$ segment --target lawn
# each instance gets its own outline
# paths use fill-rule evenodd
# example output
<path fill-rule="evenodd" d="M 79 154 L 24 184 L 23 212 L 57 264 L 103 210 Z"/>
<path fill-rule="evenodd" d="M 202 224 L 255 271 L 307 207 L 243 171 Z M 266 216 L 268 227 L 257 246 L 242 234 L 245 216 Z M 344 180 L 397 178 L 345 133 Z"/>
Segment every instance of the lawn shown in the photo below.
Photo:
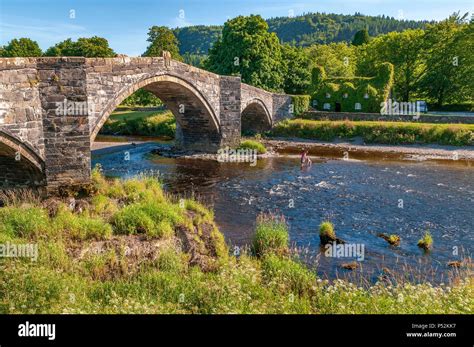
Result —
<path fill-rule="evenodd" d="M 170 111 L 166 110 L 160 111 L 116 111 L 111 115 L 101 130 L 101 134 L 108 135 L 123 135 L 130 136 L 134 135 L 139 136 L 161 136 L 174 138 L 176 127 L 175 118 Z"/>

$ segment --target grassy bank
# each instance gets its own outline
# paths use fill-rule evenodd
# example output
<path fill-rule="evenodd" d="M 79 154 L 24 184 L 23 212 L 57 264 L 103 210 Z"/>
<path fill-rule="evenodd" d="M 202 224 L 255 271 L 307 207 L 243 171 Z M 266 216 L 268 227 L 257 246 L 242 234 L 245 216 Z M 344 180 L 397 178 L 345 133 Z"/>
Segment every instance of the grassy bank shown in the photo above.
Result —
<path fill-rule="evenodd" d="M 277 124 L 270 134 L 271 136 L 286 137 L 294 137 L 326 141 L 332 141 L 337 138 L 346 139 L 350 139 L 356 137 L 361 137 L 367 143 L 392 144 L 431 144 L 452 145 L 461 146 L 474 144 L 474 125 L 462 124 L 434 124 L 401 122 L 343 121 L 322 121 L 297 119 L 283 121 Z"/>
<path fill-rule="evenodd" d="M 176 127 L 175 119 L 171 112 L 167 110 L 161 111 L 116 111 L 111 115 L 101 130 L 101 134 L 110 135 L 124 135 L 129 136 L 133 135 L 140 136 L 162 136 L 174 138 Z"/>
<path fill-rule="evenodd" d="M 7 207 L 0 208 L 0 244 L 38 244 L 38 261 L 25 258 L 0 258 L 0 313 L 315 313 L 472 313 L 474 288 L 472 281 L 459 279 L 450 286 L 415 285 L 403 282 L 397 285 L 379 284 L 361 287 L 341 280 L 330 283 L 320 279 L 291 256 L 288 245 L 288 230 L 285 221 L 278 218 L 260 216 L 252 249 L 231 256 L 221 234 L 214 223 L 212 211 L 192 200 L 179 200 L 165 194 L 157 180 L 149 177 L 124 181 L 107 181 L 95 170 L 93 196 L 71 204 L 71 200 L 48 199 L 42 202 L 31 197 L 23 202 L 12 199 Z"/>

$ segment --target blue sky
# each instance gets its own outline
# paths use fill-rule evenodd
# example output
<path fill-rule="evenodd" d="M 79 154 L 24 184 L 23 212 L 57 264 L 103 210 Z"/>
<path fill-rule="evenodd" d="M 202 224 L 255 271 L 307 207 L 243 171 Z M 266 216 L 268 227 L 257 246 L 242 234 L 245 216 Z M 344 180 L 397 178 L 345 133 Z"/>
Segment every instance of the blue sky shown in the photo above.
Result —
<path fill-rule="evenodd" d="M 204 24 L 222 24 L 227 20 L 238 15 L 259 14 L 265 18 L 280 16 L 297 15 L 307 12 L 318 12 L 351 14 L 358 12 L 369 15 L 385 14 L 397 18 L 439 20 L 458 10 L 462 12 L 474 12 L 474 0 L 322 0 L 301 2 L 297 1 L 269 0 L 170 0 L 166 1 L 160 0 L 27 0 L 0 0 L 0 45 L 6 44 L 12 38 L 29 37 L 37 41 L 43 50 L 54 44 L 67 38 L 89 37 L 95 35 L 107 38 L 111 46 L 116 52 L 134 56 L 142 54 L 147 46 L 146 35 L 148 28 L 153 25 L 165 25 L 171 27 Z"/>

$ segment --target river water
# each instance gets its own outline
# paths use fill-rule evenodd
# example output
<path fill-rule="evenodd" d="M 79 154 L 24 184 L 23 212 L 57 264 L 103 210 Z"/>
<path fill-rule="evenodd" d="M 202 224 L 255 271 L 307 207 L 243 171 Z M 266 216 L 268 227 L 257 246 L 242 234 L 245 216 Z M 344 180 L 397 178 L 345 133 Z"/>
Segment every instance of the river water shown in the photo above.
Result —
<path fill-rule="evenodd" d="M 100 163 L 107 176 L 130 177 L 146 171 L 159 171 L 166 189 L 173 193 L 188 197 L 193 196 L 214 209 L 216 222 L 232 247 L 250 245 L 257 215 L 266 212 L 284 216 L 289 226 L 291 244 L 299 250 L 304 261 L 313 266 L 321 277 L 335 278 L 355 275 L 341 268 L 341 263 L 354 262 L 354 258 L 325 257 L 319 241 L 318 226 L 324 220 L 332 220 L 338 237 L 349 243 L 364 247 L 363 259 L 357 272 L 372 281 L 388 270 L 407 274 L 415 280 L 445 281 L 451 272 L 446 262 L 459 260 L 470 255 L 474 244 L 474 168 L 464 164 L 450 165 L 426 161 L 361 160 L 336 160 L 332 158 L 313 158 L 313 166 L 302 171 L 297 156 L 290 155 L 258 160 L 256 167 L 245 163 L 220 163 L 216 161 L 193 159 L 173 159 L 150 155 L 156 143 L 144 143 L 133 146 L 119 146 L 93 152 L 93 165 Z M 434 249 L 427 254 L 416 246 L 426 229 L 433 234 Z M 402 239 L 400 247 L 391 247 L 377 233 L 398 234 Z"/>

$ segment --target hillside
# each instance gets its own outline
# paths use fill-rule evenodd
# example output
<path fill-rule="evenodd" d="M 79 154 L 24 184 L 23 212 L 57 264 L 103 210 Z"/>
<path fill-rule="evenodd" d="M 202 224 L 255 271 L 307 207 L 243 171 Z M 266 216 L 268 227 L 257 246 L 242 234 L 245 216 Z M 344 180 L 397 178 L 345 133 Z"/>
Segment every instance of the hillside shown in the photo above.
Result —
<path fill-rule="evenodd" d="M 348 15 L 317 13 L 310 13 L 299 16 L 293 17 L 281 17 L 271 18 L 267 20 L 270 30 L 276 33 L 282 42 L 289 43 L 299 46 L 307 46 L 318 43 L 322 44 L 334 42 L 351 41 L 354 35 L 357 31 L 367 27 L 371 36 L 375 36 L 394 31 L 401 31 L 411 28 L 423 28 L 430 22 L 426 21 L 398 20 L 392 17 L 383 16 L 367 16 L 357 13 L 353 15 Z M 220 34 L 223 26 L 208 26 L 201 25 L 173 29 L 180 43 L 180 54 L 206 54 L 211 45 L 216 41 Z"/>

